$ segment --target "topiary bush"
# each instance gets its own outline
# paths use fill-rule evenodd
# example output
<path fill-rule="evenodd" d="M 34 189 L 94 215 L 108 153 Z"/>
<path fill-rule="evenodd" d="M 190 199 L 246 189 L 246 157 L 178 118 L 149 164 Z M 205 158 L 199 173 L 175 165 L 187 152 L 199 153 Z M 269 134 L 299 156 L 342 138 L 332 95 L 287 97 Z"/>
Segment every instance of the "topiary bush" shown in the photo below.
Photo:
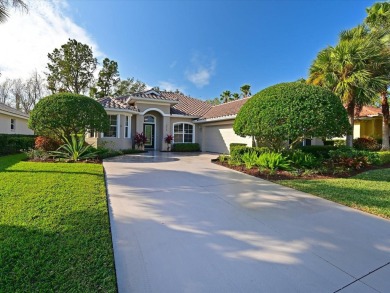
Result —
<path fill-rule="evenodd" d="M 27 150 L 34 147 L 34 142 L 35 136 L 33 135 L 28 135 L 6 134 L 0 134 L 0 155 L 5 155 L 18 153 L 24 150 Z"/>
<path fill-rule="evenodd" d="M 95 100 L 85 96 L 72 93 L 58 93 L 44 98 L 39 101 L 30 114 L 29 122 L 29 126 L 36 134 L 58 139 L 65 137 L 70 140 L 73 135 L 85 134 L 87 130 L 94 130 L 99 132 L 103 132 L 107 130 L 109 126 L 108 116 L 102 105 Z"/>
<path fill-rule="evenodd" d="M 200 151 L 200 145 L 197 143 L 175 143 L 174 145 L 173 143 L 172 151 L 177 152 L 196 152 Z"/>
<path fill-rule="evenodd" d="M 293 144 L 306 138 L 315 137 L 329 138 L 342 136 L 352 131 L 347 117 L 347 113 L 338 97 L 330 91 L 322 87 L 294 82 L 292 83 L 283 83 L 272 86 L 263 90 L 256 94 L 245 103 L 240 110 L 235 120 L 233 128 L 236 134 L 243 136 L 254 136 L 258 142 L 260 142 L 274 150 L 279 150 L 285 147 L 285 142 L 291 140 Z"/>
<path fill-rule="evenodd" d="M 356 149 L 361 150 L 365 150 L 376 151 L 380 150 L 381 146 L 377 141 L 377 140 L 371 137 L 361 137 L 353 140 L 353 147 Z"/>

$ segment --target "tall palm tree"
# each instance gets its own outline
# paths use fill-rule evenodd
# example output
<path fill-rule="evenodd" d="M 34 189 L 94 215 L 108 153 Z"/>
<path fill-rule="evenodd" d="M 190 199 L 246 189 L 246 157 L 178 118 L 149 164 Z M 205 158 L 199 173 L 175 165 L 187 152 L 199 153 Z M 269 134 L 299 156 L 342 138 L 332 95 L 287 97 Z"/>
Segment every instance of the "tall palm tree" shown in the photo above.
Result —
<path fill-rule="evenodd" d="M 244 85 L 240 87 L 241 94 L 243 98 L 245 98 L 251 96 L 250 88 L 251 86 L 247 84 L 244 84 Z"/>
<path fill-rule="evenodd" d="M 0 0 L 0 23 L 3 22 L 7 21 L 5 20 L 9 17 L 9 13 L 8 11 L 10 6 L 17 8 L 19 8 L 23 10 L 27 10 L 27 6 L 25 2 L 22 0 Z"/>
<path fill-rule="evenodd" d="M 220 99 L 222 103 L 224 103 L 228 102 L 232 100 L 231 93 L 231 92 L 227 90 L 225 91 L 220 95 Z"/>
<path fill-rule="evenodd" d="M 383 44 L 383 54 L 390 54 L 390 2 L 378 2 L 366 10 L 367 12 L 367 16 L 364 22 L 367 24 L 374 34 L 378 34 L 383 36 L 377 39 Z M 388 92 L 387 90 L 390 85 L 390 69 L 387 68 L 388 77 L 388 81 L 387 85 L 379 93 L 381 98 L 382 116 L 383 114 L 382 125 L 382 150 L 390 150 L 390 143 L 389 138 L 390 134 L 389 127 L 389 113 Z"/>
<path fill-rule="evenodd" d="M 330 89 L 338 96 L 346 107 L 352 130 L 353 129 L 355 112 L 355 108 L 359 109 L 363 106 L 369 104 L 373 99 L 378 91 L 386 84 L 386 80 L 384 76 L 375 74 L 375 69 L 383 66 L 384 59 L 380 47 L 376 45 L 371 38 L 355 38 L 349 37 L 362 28 L 356 28 L 350 31 L 346 31 L 341 34 L 339 42 L 335 47 L 329 47 L 323 50 L 318 54 L 317 58 L 312 64 L 310 68 L 310 73 L 307 82 L 313 84 L 322 86 Z M 347 145 L 352 147 L 353 141 L 353 131 L 347 137 Z"/>

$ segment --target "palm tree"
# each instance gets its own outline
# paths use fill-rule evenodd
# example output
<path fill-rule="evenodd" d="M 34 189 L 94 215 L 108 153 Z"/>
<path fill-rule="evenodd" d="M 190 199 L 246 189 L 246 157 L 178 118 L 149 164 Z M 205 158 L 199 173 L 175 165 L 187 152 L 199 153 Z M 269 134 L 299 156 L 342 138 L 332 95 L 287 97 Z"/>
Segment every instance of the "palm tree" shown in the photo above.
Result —
<path fill-rule="evenodd" d="M 225 91 L 220 95 L 220 99 L 222 103 L 226 103 L 232 100 L 231 93 L 231 92 L 227 90 Z"/>
<path fill-rule="evenodd" d="M 352 129 L 354 124 L 355 109 L 360 109 L 365 105 L 371 103 L 377 92 L 387 84 L 384 76 L 375 73 L 375 69 L 383 67 L 386 61 L 383 57 L 382 50 L 371 37 L 358 38 L 350 37 L 355 34 L 362 33 L 363 29 L 359 27 L 352 30 L 343 32 L 340 36 L 340 42 L 334 47 L 329 47 L 323 50 L 317 55 L 317 59 L 313 62 L 310 68 L 310 73 L 307 82 L 313 84 L 322 86 L 330 89 L 338 96 L 346 107 L 349 119 Z M 347 136 L 347 145 L 352 147 L 353 141 L 353 132 Z"/>
<path fill-rule="evenodd" d="M 365 22 L 373 32 L 382 36 L 378 39 L 383 45 L 383 53 L 388 55 L 390 52 L 390 3 L 386 2 L 376 3 L 365 11 L 367 11 L 367 16 Z M 382 125 L 382 150 L 390 150 L 389 135 L 390 137 L 389 128 L 389 112 L 388 93 L 387 89 L 390 84 L 390 69 L 387 68 L 388 77 L 388 81 L 387 85 L 379 93 L 381 98 L 382 116 L 383 114 Z"/>
<path fill-rule="evenodd" d="M 9 17 L 9 13 L 8 10 L 10 6 L 12 6 L 16 8 L 19 8 L 23 10 L 27 10 L 27 6 L 23 0 L 0 0 L 0 23 L 3 22 L 5 22 L 8 17 Z"/>
<path fill-rule="evenodd" d="M 251 86 L 247 84 L 244 84 L 244 85 L 240 87 L 241 94 L 243 98 L 245 98 L 251 96 L 250 88 Z"/>
<path fill-rule="evenodd" d="M 236 100 L 240 99 L 240 94 L 236 93 L 233 93 L 232 96 L 233 100 Z"/>

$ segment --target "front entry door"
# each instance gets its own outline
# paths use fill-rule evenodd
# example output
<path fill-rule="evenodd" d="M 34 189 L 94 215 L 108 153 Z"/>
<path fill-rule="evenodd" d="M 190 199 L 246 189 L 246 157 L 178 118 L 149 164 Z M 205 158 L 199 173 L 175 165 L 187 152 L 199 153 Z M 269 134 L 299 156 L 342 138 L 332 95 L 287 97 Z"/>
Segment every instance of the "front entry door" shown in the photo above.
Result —
<path fill-rule="evenodd" d="M 145 148 L 147 148 L 154 149 L 155 147 L 154 143 L 155 133 L 155 125 L 153 124 L 144 124 L 144 128 L 143 130 L 145 137 L 146 135 L 147 141 L 145 144 Z"/>

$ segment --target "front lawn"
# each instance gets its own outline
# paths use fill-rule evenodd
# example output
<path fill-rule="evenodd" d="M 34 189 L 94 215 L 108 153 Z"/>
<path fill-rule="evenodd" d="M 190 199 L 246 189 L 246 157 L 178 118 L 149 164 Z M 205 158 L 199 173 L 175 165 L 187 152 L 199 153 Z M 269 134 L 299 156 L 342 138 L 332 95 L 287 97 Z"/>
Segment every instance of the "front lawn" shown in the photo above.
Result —
<path fill-rule="evenodd" d="M 323 198 L 373 214 L 390 219 L 390 168 L 382 169 L 368 171 L 349 178 L 312 180 L 288 180 L 278 181 L 277 183 L 305 192 L 319 196 Z"/>
<path fill-rule="evenodd" d="M 38 163 L 21 161 L 26 155 L 20 154 L 0 158 L 0 292 L 116 292 L 116 284 L 111 237 L 109 229 L 109 221 L 106 200 L 103 170 L 102 165 L 78 163 L 71 164 L 63 163 Z"/>

